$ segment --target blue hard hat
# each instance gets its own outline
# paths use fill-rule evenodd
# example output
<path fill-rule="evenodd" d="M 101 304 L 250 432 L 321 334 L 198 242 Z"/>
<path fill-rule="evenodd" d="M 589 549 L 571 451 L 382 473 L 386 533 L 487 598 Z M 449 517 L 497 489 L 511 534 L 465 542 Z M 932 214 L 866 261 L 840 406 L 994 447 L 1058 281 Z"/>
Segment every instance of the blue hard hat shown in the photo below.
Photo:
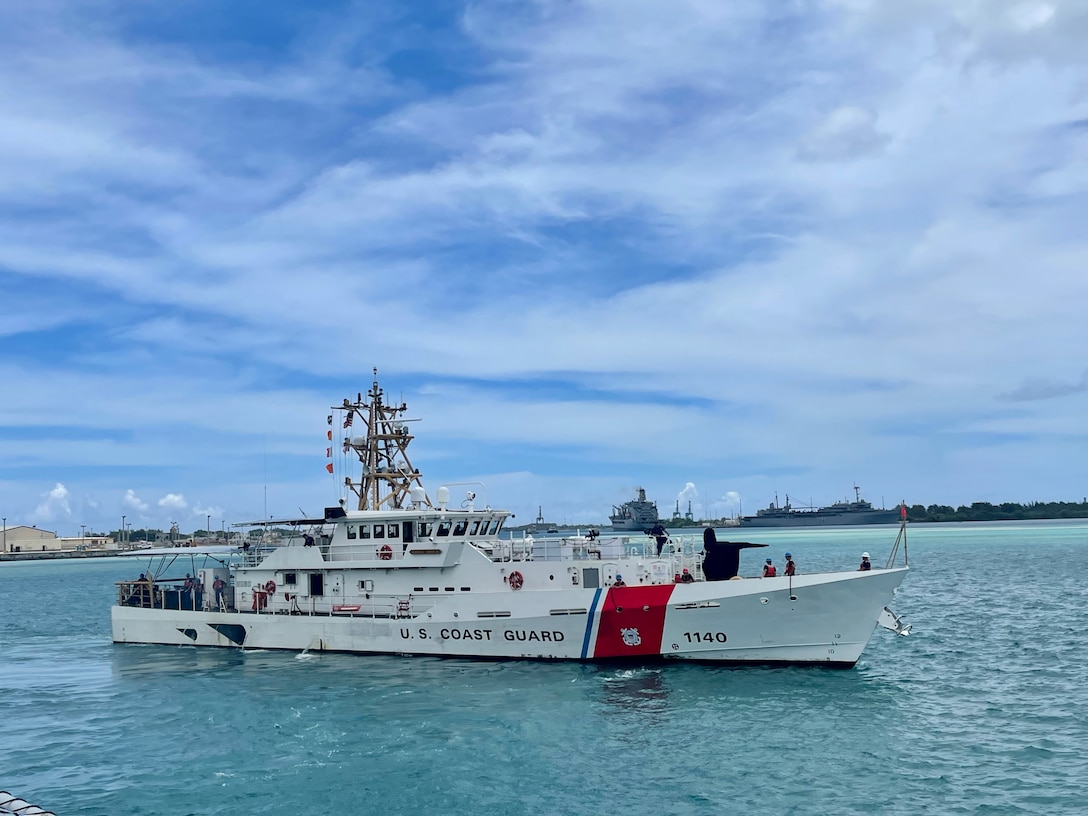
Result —
<path fill-rule="evenodd" d="M 790 558 L 792 557 L 791 553 L 788 552 L 784 554 L 786 558 Z"/>
<path fill-rule="evenodd" d="M 773 559 L 769 558 L 767 558 L 765 562 L 769 564 L 773 563 Z"/>
<path fill-rule="evenodd" d="M 617 580 L 621 580 L 622 579 L 622 575 L 618 573 L 617 573 L 615 577 Z"/>

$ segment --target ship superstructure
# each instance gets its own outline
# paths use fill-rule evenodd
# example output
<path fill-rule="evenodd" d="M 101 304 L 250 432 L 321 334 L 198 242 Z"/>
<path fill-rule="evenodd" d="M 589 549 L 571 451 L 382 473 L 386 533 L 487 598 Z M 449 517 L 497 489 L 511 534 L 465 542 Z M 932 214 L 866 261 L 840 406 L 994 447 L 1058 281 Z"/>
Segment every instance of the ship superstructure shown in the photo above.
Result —
<path fill-rule="evenodd" d="M 647 501 L 645 488 L 639 487 L 636 490 L 636 498 L 622 504 L 613 506 L 609 519 L 613 530 L 618 531 L 647 531 L 659 522 L 658 510 L 656 502 Z"/>

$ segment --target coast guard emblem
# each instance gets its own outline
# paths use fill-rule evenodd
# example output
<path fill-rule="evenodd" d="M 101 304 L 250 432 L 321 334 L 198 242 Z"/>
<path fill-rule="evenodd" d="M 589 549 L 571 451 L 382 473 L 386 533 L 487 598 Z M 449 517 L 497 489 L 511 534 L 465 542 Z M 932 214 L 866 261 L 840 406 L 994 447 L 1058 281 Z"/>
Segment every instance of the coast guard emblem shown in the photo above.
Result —
<path fill-rule="evenodd" d="M 631 627 L 633 628 L 621 628 L 621 634 L 625 645 L 632 647 L 639 646 L 642 642 L 639 632 L 637 628 Z"/>

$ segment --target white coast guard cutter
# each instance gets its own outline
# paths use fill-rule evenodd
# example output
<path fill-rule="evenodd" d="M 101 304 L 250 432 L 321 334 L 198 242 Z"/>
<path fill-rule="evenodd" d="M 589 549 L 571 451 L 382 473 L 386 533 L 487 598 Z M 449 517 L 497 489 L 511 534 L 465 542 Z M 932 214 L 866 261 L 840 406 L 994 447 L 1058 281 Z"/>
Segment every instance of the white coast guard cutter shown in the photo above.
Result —
<path fill-rule="evenodd" d="M 895 567 L 899 538 L 884 569 L 740 580 L 740 551 L 760 544 L 719 542 L 710 528 L 700 537 L 672 537 L 662 545 L 644 536 L 500 539 L 509 512 L 478 505 L 472 491 L 458 507 L 450 506 L 448 487 L 439 487 L 432 502 L 406 452 L 411 441 L 405 405 L 388 405 L 376 379 L 368 393 L 333 409 L 342 412 L 346 429 L 358 418 L 366 434 L 343 439 L 344 452 L 357 454 L 362 467 L 360 479 L 344 479 L 356 507 L 346 510 L 344 499 L 318 518 L 282 519 L 252 523 L 295 527 L 306 534 L 272 551 L 247 551 L 198 572 L 203 591 L 178 587 L 178 576 L 148 574 L 144 581 L 119 582 L 118 604 L 111 609 L 114 642 L 469 657 L 590 660 L 669 659 L 747 663 L 803 663 L 850 666 L 857 661 L 906 573 L 905 523 L 901 530 L 905 565 Z"/>

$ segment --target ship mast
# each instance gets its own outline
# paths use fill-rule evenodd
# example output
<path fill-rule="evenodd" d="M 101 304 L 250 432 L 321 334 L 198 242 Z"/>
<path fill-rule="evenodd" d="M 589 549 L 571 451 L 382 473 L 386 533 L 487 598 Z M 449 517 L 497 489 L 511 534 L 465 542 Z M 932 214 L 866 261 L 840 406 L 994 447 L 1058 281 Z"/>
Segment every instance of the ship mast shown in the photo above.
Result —
<path fill-rule="evenodd" d="M 365 436 L 349 436 L 344 440 L 345 449 L 353 449 L 359 457 L 362 467 L 360 479 L 356 482 L 350 475 L 345 478 L 345 484 L 358 498 L 357 509 L 362 510 L 375 510 L 387 505 L 392 508 L 403 508 L 406 498 L 417 500 L 411 493 L 414 484 L 423 493 L 418 498 L 429 507 L 431 503 L 423 488 L 420 472 L 411 465 L 406 449 L 414 437 L 408 431 L 408 422 L 415 421 L 406 418 L 407 404 L 387 405 L 384 401 L 384 392 L 379 386 L 375 367 L 373 384 L 366 395 L 366 402 L 360 393 L 354 403 L 345 398 L 343 404 L 333 409 L 346 411 L 345 428 L 352 428 L 355 416 L 365 424 Z"/>

